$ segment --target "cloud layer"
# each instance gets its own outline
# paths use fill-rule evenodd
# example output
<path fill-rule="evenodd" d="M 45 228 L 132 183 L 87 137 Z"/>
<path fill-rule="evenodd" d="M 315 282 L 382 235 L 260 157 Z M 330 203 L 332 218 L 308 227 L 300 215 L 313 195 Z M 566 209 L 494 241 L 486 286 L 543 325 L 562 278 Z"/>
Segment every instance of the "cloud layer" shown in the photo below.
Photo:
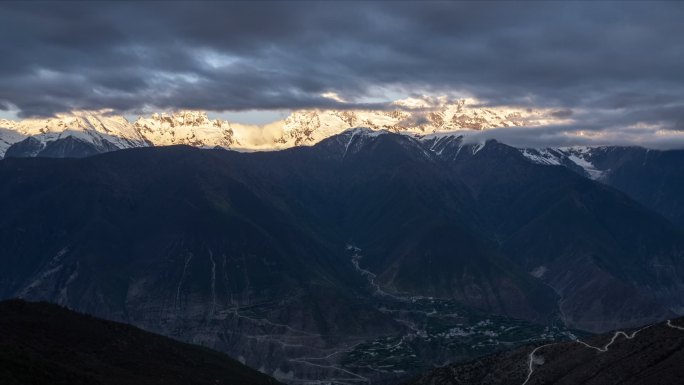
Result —
<path fill-rule="evenodd" d="M 684 15 L 684 4 L 676 2 L 622 3 L 498 2 L 261 2 L 228 3 L 222 2 L 46 2 L 0 3 L 0 109 L 17 108 L 22 115 L 47 115 L 68 110 L 112 108 L 122 113 L 157 108 L 187 108 L 223 111 L 317 108 L 384 108 L 383 99 L 421 94 L 475 97 L 490 104 L 553 108 L 570 117 L 584 130 L 618 132 L 626 127 L 653 126 L 668 130 L 684 130 Z"/>

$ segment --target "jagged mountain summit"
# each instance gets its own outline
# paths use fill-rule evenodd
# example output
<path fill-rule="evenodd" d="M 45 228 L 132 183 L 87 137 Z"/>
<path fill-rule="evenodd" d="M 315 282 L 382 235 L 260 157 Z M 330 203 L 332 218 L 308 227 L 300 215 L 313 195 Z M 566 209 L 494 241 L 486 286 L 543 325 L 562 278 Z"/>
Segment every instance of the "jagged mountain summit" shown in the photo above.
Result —
<path fill-rule="evenodd" d="M 367 127 L 373 130 L 386 130 L 392 132 L 423 135 L 429 133 L 458 130 L 481 130 L 492 128 L 559 123 L 550 111 L 480 106 L 477 101 L 469 99 L 450 101 L 443 98 L 420 98 L 397 101 L 392 104 L 395 108 L 387 110 L 295 110 L 285 119 L 263 126 L 238 124 L 219 119 L 210 119 L 205 111 L 181 111 L 170 113 L 155 113 L 148 117 L 141 117 L 132 123 L 122 116 L 111 115 L 111 111 L 77 111 L 46 119 L 0 120 L 0 156 L 27 157 L 37 156 L 64 157 L 78 157 L 132 147 L 157 146 L 184 144 L 206 148 L 216 147 L 249 150 L 269 150 L 316 144 L 322 140 L 354 127 Z M 66 138 L 71 138 L 68 144 L 62 143 Z M 43 152 L 48 146 L 57 147 Z M 74 146 L 77 150 L 68 152 Z"/>
<path fill-rule="evenodd" d="M 200 147 L 219 147 L 228 148 L 238 144 L 234 137 L 234 132 L 229 122 L 216 119 L 209 119 L 206 113 L 201 111 L 181 111 L 173 114 L 155 113 L 148 118 L 141 117 L 133 123 L 133 127 L 153 145 L 158 146 L 184 144 Z"/>
<path fill-rule="evenodd" d="M 96 153 L 106 152 L 112 150 L 146 146 L 150 144 L 140 132 L 123 117 L 109 114 L 109 111 L 94 112 L 84 111 L 76 111 L 69 114 L 62 114 L 52 118 L 42 119 L 27 119 L 16 121 L 4 119 L 0 121 L 0 155 L 4 156 L 11 147 L 16 146 L 9 154 L 16 156 L 37 156 L 45 149 L 65 140 L 74 141 L 86 144 Z"/>

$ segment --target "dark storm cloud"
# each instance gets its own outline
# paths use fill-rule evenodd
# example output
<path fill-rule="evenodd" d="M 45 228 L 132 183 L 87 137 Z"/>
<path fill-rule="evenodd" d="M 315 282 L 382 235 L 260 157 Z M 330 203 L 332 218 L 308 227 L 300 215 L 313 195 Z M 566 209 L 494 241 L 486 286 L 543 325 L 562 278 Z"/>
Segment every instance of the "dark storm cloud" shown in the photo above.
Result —
<path fill-rule="evenodd" d="M 126 2 L 94 2 L 0 3 L 0 108 L 14 105 L 25 115 L 44 115 L 66 110 L 109 108 L 127 112 L 144 108 L 199 108 L 213 110 L 385 107 L 381 105 L 356 105 L 389 89 L 393 94 L 468 94 L 493 105 L 506 104 L 553 108 L 557 117 L 569 117 L 589 126 L 596 126 L 594 119 L 611 128 L 647 121 L 682 130 L 684 94 L 684 5 L 676 2 L 625 3 L 567 2 L 326 2 Z M 333 91 L 350 103 L 342 103 L 320 96 Z"/>

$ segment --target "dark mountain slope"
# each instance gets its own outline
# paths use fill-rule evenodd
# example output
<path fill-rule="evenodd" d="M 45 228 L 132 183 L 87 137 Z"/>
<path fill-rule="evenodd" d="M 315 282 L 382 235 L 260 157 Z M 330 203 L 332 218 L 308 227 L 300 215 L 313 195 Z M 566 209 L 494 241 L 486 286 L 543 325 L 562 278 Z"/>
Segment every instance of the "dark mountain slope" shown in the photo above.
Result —
<path fill-rule="evenodd" d="M 437 369 L 412 382 L 415 385 L 446 385 L 465 384 L 474 385 L 521 384 L 532 385 L 536 384 L 601 385 L 609 384 L 642 385 L 666 385 L 680 383 L 684 372 L 684 318 L 621 333 L 609 333 L 584 340 L 590 347 L 579 342 L 564 342 L 517 349 L 488 356 L 470 362 L 450 365 Z"/>
<path fill-rule="evenodd" d="M 594 178 L 622 191 L 645 206 L 650 208 L 667 218 L 680 227 L 684 227 L 684 204 L 681 198 L 684 194 L 684 150 L 656 150 L 639 147 L 608 146 L 604 147 L 552 149 L 521 149 L 535 162 L 549 162 L 561 164 L 583 176 Z"/>
<path fill-rule="evenodd" d="M 474 151 L 472 146 L 463 147 L 460 141 L 454 141 L 453 146 L 459 148 L 458 157 L 446 160 L 449 166 L 472 191 L 478 206 L 488 220 L 502 252 L 528 271 L 550 285 L 562 298 L 559 304 L 564 319 L 568 325 L 587 330 L 600 331 L 625 325 L 637 325 L 668 317 L 673 309 L 682 309 L 681 294 L 684 290 L 684 238 L 681 231 L 660 216 L 648 210 L 620 192 L 580 176 L 562 166 L 547 166 L 532 164 L 514 148 L 492 141 Z"/>
<path fill-rule="evenodd" d="M 307 223 L 321 236 L 344 249 L 349 242 L 363 251 L 362 266 L 376 272 L 388 271 L 393 266 L 412 275 L 395 282 L 392 275 L 379 276 L 378 281 L 389 290 L 403 294 L 457 298 L 466 304 L 492 311 L 530 319 L 547 319 L 554 311 L 556 298 L 551 291 L 497 253 L 489 242 L 478 235 L 481 220 L 467 188 L 448 175 L 416 141 L 404 136 L 383 134 L 371 137 L 348 133 L 328 139 L 316 146 L 269 153 L 245 154 L 218 152 L 256 192 L 297 218 L 297 223 Z M 442 248 L 439 258 L 458 269 L 445 269 L 438 260 L 429 265 L 423 264 L 425 275 L 415 273 L 408 264 L 399 263 L 395 258 L 421 258 L 423 250 L 414 249 L 435 231 L 452 231 L 460 238 L 459 247 L 452 249 Z M 430 274 L 443 275 L 441 282 L 431 280 Z M 501 296 L 507 296 L 511 301 L 502 303 Z M 352 265 L 346 254 L 342 262 Z"/>
<path fill-rule="evenodd" d="M 177 147 L 122 150 L 83 159 L 7 159 L 0 161 L 0 296 L 48 300 L 113 320 L 124 320 L 151 331 L 216 348 L 290 382 L 350 375 L 330 362 L 305 360 L 311 357 L 341 357 L 354 345 L 384 336 L 402 336 L 417 332 L 398 320 L 377 297 L 385 293 L 409 303 L 414 297 L 458 302 L 484 311 L 546 323 L 558 315 L 574 326 L 595 330 L 661 319 L 682 308 L 682 236 L 667 221 L 618 192 L 559 167 L 538 166 L 524 160 L 516 150 L 492 141 L 485 146 L 462 146 L 458 141 L 445 145 L 439 155 L 417 139 L 391 134 L 374 134 L 359 129 L 325 140 L 315 146 L 268 153 L 245 153 Z"/>
<path fill-rule="evenodd" d="M 44 149 L 45 145 L 38 140 L 32 137 L 27 137 L 27 138 L 19 142 L 13 144 L 9 146 L 5 154 L 5 157 L 35 157 L 40 151 Z"/>
<path fill-rule="evenodd" d="M 161 384 L 169 385 L 212 384 L 279 384 L 275 380 L 220 353 L 196 346 L 185 344 L 123 324 L 107 321 L 76 313 L 52 304 L 27 302 L 13 300 L 0 302 L 0 383 L 7 385 L 78 384 L 88 385 L 99 384 L 103 385 L 128 384 L 146 385 Z"/>
<path fill-rule="evenodd" d="M 293 370 L 286 358 L 324 351 L 346 341 L 399 332 L 404 328 L 371 306 L 362 291 L 365 282 L 345 255 L 344 245 L 332 245 L 291 212 L 297 208 L 279 209 L 277 196 L 270 200 L 258 185 L 250 186 L 242 182 L 247 176 L 239 173 L 240 163 L 228 160 L 235 154 L 182 147 L 132 151 L 79 160 L 6 159 L 0 166 L 4 171 L 13 170 L 0 188 L 3 197 L 0 241 L 4 244 L 0 266 L 3 273 L 1 295 L 49 300 L 110 319 L 127 321 L 147 329 L 189 341 L 197 341 L 242 357 L 251 364 L 285 372 Z M 250 335 L 273 335 L 293 341 L 288 345 L 266 339 L 255 347 Z M 314 370 L 310 376 L 322 375 Z"/>
<path fill-rule="evenodd" d="M 7 150 L 5 157 L 34 157 L 57 158 L 80 158 L 87 157 L 106 152 L 119 150 L 119 147 L 104 139 L 98 140 L 95 144 L 70 136 L 65 137 L 43 143 L 33 137 L 29 137 L 10 146 Z"/>
<path fill-rule="evenodd" d="M 684 194 L 684 150 L 658 151 L 639 148 L 630 148 L 619 147 L 598 149 L 592 153 L 592 161 L 601 167 L 609 170 L 604 182 L 624 192 L 647 207 L 651 208 L 681 227 L 684 228 L 684 202 L 682 198 Z"/>
<path fill-rule="evenodd" d="M 456 299 L 463 303 L 494 312 L 539 320 L 549 316 L 549 310 L 555 307 L 556 296 L 497 251 L 494 245 L 483 230 L 484 221 L 467 187 L 445 169 L 416 140 L 403 136 L 386 134 L 371 138 L 360 136 L 340 135 L 322 143 L 322 151 L 342 154 L 337 178 L 345 183 L 336 190 L 337 203 L 332 207 L 342 207 L 339 217 L 341 229 L 351 243 L 362 250 L 361 264 L 378 274 L 377 281 L 388 291 L 402 294 Z"/>

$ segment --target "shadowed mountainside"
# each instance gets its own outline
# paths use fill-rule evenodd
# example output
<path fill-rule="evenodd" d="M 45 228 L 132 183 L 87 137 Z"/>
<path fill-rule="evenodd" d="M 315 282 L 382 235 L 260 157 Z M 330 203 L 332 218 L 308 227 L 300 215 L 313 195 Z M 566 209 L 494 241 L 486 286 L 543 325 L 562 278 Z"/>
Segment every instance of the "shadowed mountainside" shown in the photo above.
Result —
<path fill-rule="evenodd" d="M 414 325 L 398 319 L 379 298 L 447 300 L 485 312 L 547 324 L 559 319 L 574 328 L 598 331 L 666 319 L 684 305 L 684 237 L 671 223 L 615 190 L 582 177 L 565 168 L 532 164 L 515 149 L 493 141 L 478 145 L 464 145 L 459 138 L 447 137 L 434 144 L 405 136 L 358 129 L 325 140 L 315 146 L 261 154 L 179 147 L 144 148 L 118 151 L 82 159 L 7 158 L 0 162 L 0 296 L 47 300 L 105 318 L 129 322 L 150 331 L 221 350 L 284 381 L 358 376 L 336 365 L 355 346 L 383 336 L 420 335 Z M 322 361 L 318 357 L 333 357 L 336 362 Z"/>
<path fill-rule="evenodd" d="M 32 303 L 16 300 L 0 302 L 0 383 L 10 385 L 68 384 L 73 385 L 122 385 L 126 384 L 149 385 L 166 384 L 201 385 L 236 384 L 255 385 L 280 384 L 274 379 L 245 366 L 223 354 L 204 348 L 182 343 L 123 324 L 107 321 L 76 313 L 56 305 L 45 303 Z"/>

